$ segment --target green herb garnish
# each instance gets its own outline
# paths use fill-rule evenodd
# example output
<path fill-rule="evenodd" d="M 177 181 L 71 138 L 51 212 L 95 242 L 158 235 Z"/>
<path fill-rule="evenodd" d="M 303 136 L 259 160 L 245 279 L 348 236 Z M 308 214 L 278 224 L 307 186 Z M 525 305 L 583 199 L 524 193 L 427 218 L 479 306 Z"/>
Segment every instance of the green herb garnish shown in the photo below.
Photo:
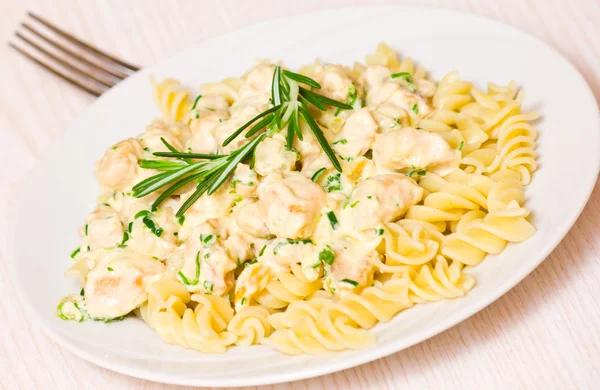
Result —
<path fill-rule="evenodd" d="M 347 144 L 347 139 L 343 138 L 339 140 L 332 143 L 332 145 L 341 144 Z"/>
<path fill-rule="evenodd" d="M 78 248 L 72 252 L 70 256 L 71 258 L 75 258 L 80 251 L 82 249 Z"/>
<path fill-rule="evenodd" d="M 297 244 L 313 244 L 313 241 L 310 239 L 286 239 L 286 240 L 279 242 L 273 249 L 273 255 L 277 255 L 280 248 L 285 245 L 292 244 L 292 245 Z"/>
<path fill-rule="evenodd" d="M 326 213 L 331 225 L 334 230 L 336 229 L 339 223 L 338 224 L 338 220 L 334 212 L 332 211 L 330 211 Z"/>
<path fill-rule="evenodd" d="M 214 286 L 213 283 L 207 280 L 205 280 L 203 284 L 204 290 L 205 288 L 205 293 L 209 295 L 212 294 Z"/>
<path fill-rule="evenodd" d="M 211 155 L 182 153 L 170 147 L 171 152 L 155 152 L 154 156 L 178 158 L 184 159 L 185 164 L 170 161 L 156 160 L 147 160 L 142 163 L 142 168 L 153 166 L 152 170 L 160 167 L 163 171 L 136 184 L 133 188 L 133 197 L 140 198 L 169 185 L 151 206 L 155 211 L 160 204 L 176 191 L 189 183 L 197 182 L 195 192 L 187 199 L 176 213 L 177 218 L 182 215 L 205 193 L 211 195 L 232 175 L 237 165 L 253 156 L 256 146 L 268 136 L 272 136 L 287 127 L 287 148 L 291 150 L 295 136 L 302 140 L 302 133 L 300 127 L 300 119 L 304 120 L 309 126 L 323 150 L 337 170 L 341 172 L 342 168 L 325 136 L 308 109 L 311 105 L 322 111 L 326 110 L 328 105 L 348 110 L 353 108 L 350 105 L 331 99 L 302 87 L 299 83 L 318 89 L 321 88 L 317 82 L 305 76 L 275 67 L 272 83 L 272 107 L 253 118 L 231 134 L 223 143 L 223 148 L 249 128 L 244 137 L 250 138 L 258 134 L 253 140 L 227 155 Z M 199 96 L 191 110 L 195 110 Z M 195 162 L 192 160 L 209 160 Z"/>
<path fill-rule="evenodd" d="M 115 270 L 111 267 L 107 267 L 107 270 L 111 272 Z"/>
<path fill-rule="evenodd" d="M 252 265 L 257 263 L 258 261 L 259 260 L 255 259 L 254 260 L 247 262 L 244 263 L 244 267 L 246 268 Z"/>
<path fill-rule="evenodd" d="M 346 283 L 352 285 L 353 287 L 357 287 L 359 284 L 359 283 L 353 280 L 349 279 L 342 279 L 340 282 Z"/>
<path fill-rule="evenodd" d="M 426 168 L 421 168 L 417 169 L 414 165 L 411 165 L 411 169 L 406 173 L 406 175 L 414 179 L 420 177 L 425 176 L 427 172 Z"/>
<path fill-rule="evenodd" d="M 326 248 L 322 250 L 319 254 L 319 259 L 320 261 L 329 265 L 333 265 L 335 258 L 335 254 L 328 245 Z"/>
<path fill-rule="evenodd" d="M 408 84 L 409 89 L 413 92 L 417 91 L 416 90 L 416 86 L 414 84 L 414 79 L 412 75 L 408 72 L 400 72 L 398 73 L 393 73 L 391 76 L 392 79 L 398 78 L 403 80 L 407 82 Z"/>
<path fill-rule="evenodd" d="M 340 177 L 342 175 L 338 172 L 327 176 L 325 187 L 326 192 L 341 191 L 342 189 L 342 185 Z"/>
<path fill-rule="evenodd" d="M 314 182 L 316 182 L 321 175 L 326 171 L 326 168 L 324 167 L 319 169 L 312 175 L 311 180 Z"/>
<path fill-rule="evenodd" d="M 202 234 L 201 233 L 199 238 L 202 243 L 206 246 L 210 244 L 212 244 L 213 239 L 215 239 L 215 235 L 213 234 L 212 234 L 205 236 Z"/>
<path fill-rule="evenodd" d="M 195 260 L 196 270 L 194 279 L 190 281 L 187 278 L 182 272 L 177 273 L 181 279 L 183 284 L 187 286 L 194 286 L 198 284 L 200 275 L 200 251 L 198 251 Z"/>
<path fill-rule="evenodd" d="M 464 145 L 464 141 L 461 141 L 457 149 L 457 150 L 461 151 Z"/>
<path fill-rule="evenodd" d="M 419 114 L 419 109 L 418 104 L 415 103 L 412 107 L 411 109 L 414 114 L 417 115 Z"/>

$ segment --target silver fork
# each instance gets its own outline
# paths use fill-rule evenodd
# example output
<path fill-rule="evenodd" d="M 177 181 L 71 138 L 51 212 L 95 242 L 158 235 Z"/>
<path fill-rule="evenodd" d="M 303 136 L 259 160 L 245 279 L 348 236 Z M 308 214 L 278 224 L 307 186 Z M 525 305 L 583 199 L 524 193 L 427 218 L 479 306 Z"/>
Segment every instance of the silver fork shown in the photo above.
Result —
<path fill-rule="evenodd" d="M 115 85 L 140 69 L 140 67 L 133 65 L 80 40 L 41 17 L 31 12 L 26 12 L 34 23 L 22 22 L 21 27 L 26 33 L 25 35 L 17 30 L 14 35 L 21 41 L 20 46 L 10 41 L 9 46 L 48 71 L 84 91 L 97 97 Z M 64 43 L 59 42 L 56 38 L 63 41 Z M 36 55 L 31 53 L 32 48 Z M 43 26 L 42 30 L 37 25 Z"/>

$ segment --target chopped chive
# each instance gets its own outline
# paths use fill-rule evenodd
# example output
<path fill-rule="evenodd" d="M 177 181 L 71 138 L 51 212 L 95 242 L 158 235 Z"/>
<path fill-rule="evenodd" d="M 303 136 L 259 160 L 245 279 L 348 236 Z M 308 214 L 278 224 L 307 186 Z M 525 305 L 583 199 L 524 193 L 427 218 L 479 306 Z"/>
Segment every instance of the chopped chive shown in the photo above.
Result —
<path fill-rule="evenodd" d="M 205 290 L 205 293 L 210 295 L 211 294 L 212 294 L 214 286 L 213 283 L 207 280 L 206 279 L 203 283 L 203 286 Z"/>
<path fill-rule="evenodd" d="M 80 251 L 82 249 L 78 248 L 72 252 L 70 256 L 71 258 L 75 258 Z"/>
<path fill-rule="evenodd" d="M 198 95 L 195 100 L 192 107 L 191 107 L 190 111 L 194 111 L 192 110 L 196 109 L 196 107 L 199 101 L 202 97 L 202 95 Z"/>
<path fill-rule="evenodd" d="M 252 265 L 257 263 L 258 261 L 257 259 L 253 259 L 255 260 L 249 261 L 244 263 L 244 267 L 246 268 Z"/>
<path fill-rule="evenodd" d="M 332 143 L 332 145 L 341 144 L 347 144 L 347 139 L 343 138 L 339 140 Z"/>
<path fill-rule="evenodd" d="M 342 279 L 340 282 L 346 283 L 351 285 L 355 287 L 356 287 L 360 284 L 359 283 L 353 280 L 349 279 Z"/>
<path fill-rule="evenodd" d="M 461 141 L 457 149 L 457 150 L 461 151 L 464 145 L 464 141 Z"/>
<path fill-rule="evenodd" d="M 200 261 L 199 257 L 200 255 L 200 251 L 198 251 L 195 259 L 196 267 L 195 277 L 192 281 L 188 280 L 186 276 L 181 272 L 178 273 L 179 276 L 183 284 L 187 286 L 193 286 L 197 285 L 199 281 L 200 271 Z"/>
<path fill-rule="evenodd" d="M 316 182 L 321 175 L 326 171 L 326 168 L 324 167 L 319 169 L 312 175 L 311 180 L 314 182 Z"/>
<path fill-rule="evenodd" d="M 330 211 L 326 214 L 329 220 L 331 225 L 334 230 L 336 229 L 339 223 L 335 214 L 333 211 Z"/>
<path fill-rule="evenodd" d="M 335 258 L 335 254 L 328 245 L 326 248 L 322 250 L 319 254 L 319 259 L 320 261 L 329 265 L 333 265 Z"/>
<path fill-rule="evenodd" d="M 411 109 L 415 115 L 418 115 L 419 113 L 419 109 L 418 104 L 415 103 L 412 107 Z"/>
<path fill-rule="evenodd" d="M 107 270 L 112 272 L 113 271 L 115 270 L 111 267 L 107 267 Z"/>

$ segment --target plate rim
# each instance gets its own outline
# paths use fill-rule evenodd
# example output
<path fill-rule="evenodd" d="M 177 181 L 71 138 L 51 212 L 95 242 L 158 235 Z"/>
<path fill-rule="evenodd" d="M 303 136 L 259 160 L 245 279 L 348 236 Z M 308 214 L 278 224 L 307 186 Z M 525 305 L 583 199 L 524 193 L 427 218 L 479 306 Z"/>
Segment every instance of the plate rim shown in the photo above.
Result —
<path fill-rule="evenodd" d="M 580 190 L 585 199 L 556 234 L 557 239 L 552 244 L 542 247 L 539 256 L 540 260 L 523 267 L 513 278 L 505 280 L 497 289 L 497 293 L 490 298 L 483 298 L 479 301 L 437 323 L 417 332 L 412 340 L 399 347 L 391 344 L 372 351 L 367 355 L 357 355 L 322 367 L 313 365 L 304 367 L 296 372 L 257 377 L 250 382 L 241 384 L 235 378 L 201 379 L 185 377 L 181 378 L 155 370 L 141 370 L 133 366 L 122 366 L 113 363 L 107 358 L 100 358 L 95 355 L 63 338 L 49 327 L 31 304 L 26 300 L 22 285 L 17 283 L 16 258 L 16 227 L 24 206 L 21 195 L 32 185 L 32 177 L 55 147 L 100 99 L 91 104 L 55 138 L 39 157 L 24 179 L 20 188 L 14 193 L 16 200 L 13 214 L 6 239 L 7 247 L 7 273 L 14 290 L 27 315 L 36 323 L 51 340 L 75 355 L 96 365 L 117 373 L 141 379 L 167 384 L 220 387 L 237 386 L 255 386 L 281 383 L 307 379 L 329 374 L 361 365 L 383 358 L 411 347 L 447 330 L 464 321 L 493 303 L 522 281 L 545 260 L 555 250 L 575 224 L 589 200 L 597 182 L 600 169 L 600 159 L 595 159 L 594 178 L 590 177 L 584 192 Z M 484 15 L 442 7 L 394 4 L 371 4 L 357 6 L 325 7 L 317 10 L 251 23 L 215 36 L 208 37 L 165 56 L 146 67 L 152 67 L 169 60 L 214 39 L 236 34 L 247 29 L 256 28 L 278 21 L 284 21 L 307 15 L 314 15 L 334 10 L 342 12 L 367 9 L 421 10 L 425 12 L 444 12 L 451 16 L 468 17 L 490 24 L 495 24 L 516 33 L 523 34 L 561 58 L 581 80 L 589 98 L 593 100 L 598 108 L 598 102 L 587 80 L 565 55 L 541 39 L 516 27 Z M 119 85 L 108 92 L 100 98 L 112 95 Z M 600 124 L 600 110 L 596 114 Z M 597 139 L 600 146 L 600 135 Z"/>

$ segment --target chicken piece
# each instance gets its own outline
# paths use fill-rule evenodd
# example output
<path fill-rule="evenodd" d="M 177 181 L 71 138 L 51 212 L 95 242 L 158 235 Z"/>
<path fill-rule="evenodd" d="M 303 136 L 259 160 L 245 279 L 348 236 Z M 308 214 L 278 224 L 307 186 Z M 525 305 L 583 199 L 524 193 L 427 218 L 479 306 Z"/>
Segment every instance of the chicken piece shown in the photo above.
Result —
<path fill-rule="evenodd" d="M 389 117 L 394 118 L 403 118 L 407 113 L 412 116 L 424 116 L 433 110 L 432 109 L 426 98 L 417 93 L 411 91 L 397 82 L 392 80 L 385 83 L 379 88 L 374 90 L 368 94 L 367 99 L 368 106 Z"/>
<path fill-rule="evenodd" d="M 102 205 L 93 212 L 88 215 L 86 219 L 86 224 L 83 230 L 83 236 L 82 247 L 88 247 L 92 250 L 96 249 L 113 247 L 121 242 L 123 238 L 123 233 L 124 229 L 118 214 L 112 207 Z"/>
<path fill-rule="evenodd" d="M 224 239 L 211 224 L 205 223 L 196 227 L 192 235 L 184 245 L 183 254 L 184 263 L 178 277 L 190 292 L 202 292 L 209 294 L 221 295 L 226 293 L 233 285 L 234 276 L 232 271 L 236 268 L 237 262 L 231 257 L 224 244 Z"/>
<path fill-rule="evenodd" d="M 111 190 L 123 190 L 131 185 L 139 170 L 138 161 L 143 155 L 143 147 L 142 142 L 136 139 L 130 138 L 118 143 L 106 151 L 101 160 L 99 160 L 96 166 L 96 176 L 101 186 Z"/>
<path fill-rule="evenodd" d="M 378 125 L 373 119 L 368 108 L 364 108 L 355 111 L 349 116 L 333 144 L 335 151 L 346 159 L 350 157 L 355 158 L 363 155 L 370 149 L 372 144 L 375 139 L 376 132 Z"/>
<path fill-rule="evenodd" d="M 380 256 L 376 250 L 377 246 L 381 240 L 381 236 L 374 240 L 358 241 L 346 238 L 335 240 L 332 246 L 333 260 L 332 265 L 326 268 L 325 285 L 327 290 L 338 295 L 343 295 L 351 291 L 358 292 L 372 284 L 375 267 L 375 260 Z"/>
<path fill-rule="evenodd" d="M 218 124 L 211 131 L 218 146 L 221 153 L 228 153 L 239 148 L 251 140 L 241 135 L 237 137 L 226 146 L 223 146 L 224 141 L 243 125 L 260 113 L 255 107 L 248 106 L 236 111 L 236 113 L 228 120 Z"/>
<path fill-rule="evenodd" d="M 391 75 L 391 71 L 388 67 L 381 65 L 373 65 L 367 67 L 361 75 L 359 81 L 365 88 L 368 93 L 372 91 L 380 88 L 385 82 L 389 80 Z"/>
<path fill-rule="evenodd" d="M 232 190 L 234 190 L 237 195 L 244 196 L 251 196 L 255 194 L 259 183 L 257 175 L 255 171 L 250 168 L 247 164 L 240 163 L 236 168 L 231 183 Z"/>
<path fill-rule="evenodd" d="M 328 64 L 319 72 L 315 74 L 314 79 L 316 81 L 321 85 L 321 89 L 315 91 L 318 93 L 328 97 L 339 101 L 346 102 L 348 98 L 349 89 L 354 86 L 352 80 L 348 77 L 345 69 L 340 65 L 332 65 Z"/>
<path fill-rule="evenodd" d="M 275 172 L 286 172 L 291 171 L 295 164 L 296 160 L 296 152 L 286 150 L 285 142 L 274 138 L 267 138 L 257 146 L 255 152 L 255 162 L 254 169 L 259 175 L 266 176 Z"/>
<path fill-rule="evenodd" d="M 210 94 L 205 94 L 197 100 L 196 105 L 194 109 L 191 113 L 191 120 L 201 119 L 212 114 L 215 114 L 223 118 L 228 116 L 228 112 L 229 108 L 228 102 L 225 96 L 220 95 L 213 93 L 216 92 L 212 90 Z"/>
<path fill-rule="evenodd" d="M 271 234 L 265 220 L 265 216 L 262 211 L 258 202 L 243 205 L 237 213 L 237 225 L 245 232 L 256 237 L 266 237 Z"/>
<path fill-rule="evenodd" d="M 439 172 L 441 170 L 446 170 L 458 164 L 459 158 L 459 153 L 455 150 L 451 148 L 441 135 L 424 130 L 417 130 L 411 127 L 399 129 L 390 131 L 386 133 L 378 134 L 373 146 L 373 160 L 378 168 L 386 170 L 394 170 L 399 171 L 406 168 L 417 169 L 427 168 L 427 170 Z"/>
<path fill-rule="evenodd" d="M 419 202 L 423 195 L 423 189 L 412 179 L 402 174 L 383 174 L 359 182 L 352 195 L 342 210 L 342 224 L 350 222 L 356 231 L 362 231 L 375 228 L 383 223 L 394 221 L 400 218 L 407 210 L 411 206 Z"/>
<path fill-rule="evenodd" d="M 246 75 L 245 82 L 240 88 L 238 93 L 241 99 L 263 92 L 266 93 L 270 93 L 271 89 L 271 84 L 274 70 L 272 65 L 268 62 L 261 62 Z"/>
<path fill-rule="evenodd" d="M 87 275 L 84 290 L 88 313 L 92 318 L 107 319 L 123 316 L 139 306 L 147 299 L 146 285 L 159 278 L 166 268 L 163 263 L 148 257 L 142 257 L 138 254 L 128 249 L 115 248 L 105 252 L 103 258 Z"/>
<path fill-rule="evenodd" d="M 265 181 L 258 188 L 259 200 L 259 208 L 266 218 L 266 224 L 272 234 L 282 238 L 289 238 L 293 239 L 310 237 L 314 230 L 317 218 L 325 202 L 325 194 L 321 188 L 300 173 L 292 172 L 284 177 L 277 174 L 269 175 Z"/>
<path fill-rule="evenodd" d="M 186 211 L 184 223 L 179 232 L 179 240 L 186 240 L 190 235 L 194 227 L 206 221 L 228 215 L 235 202 L 236 194 L 230 193 L 231 187 L 224 185 L 219 188 L 216 192 L 211 195 L 204 194 Z M 180 203 L 177 208 L 178 210 L 195 190 L 195 188 L 180 196 Z"/>
<path fill-rule="evenodd" d="M 148 127 L 146 131 L 138 136 L 146 148 L 147 148 L 152 152 L 166 152 L 170 151 L 162 141 L 161 138 L 164 138 L 167 142 L 178 150 L 182 150 L 185 144 L 184 140 L 188 139 L 190 135 L 190 130 L 188 126 L 181 124 L 168 124 L 163 120 L 154 120 Z"/>
<path fill-rule="evenodd" d="M 220 144 L 218 142 L 214 134 L 214 128 L 216 127 L 224 120 L 225 116 L 219 113 L 209 113 L 201 116 L 197 119 L 192 121 L 190 125 L 192 134 L 187 143 L 187 148 L 190 148 L 193 152 L 200 153 L 214 154 L 218 152 Z"/>
<path fill-rule="evenodd" d="M 292 265 L 301 263 L 303 270 L 306 270 L 305 275 L 309 280 L 316 280 L 319 272 L 316 268 L 320 265 L 319 258 L 319 251 L 310 238 L 297 240 L 280 238 L 265 246 L 265 249 L 260 251 L 261 255 L 257 258 L 259 263 L 271 269 L 274 274 L 285 272 L 290 272 Z"/>
<path fill-rule="evenodd" d="M 178 228 L 177 220 L 171 208 L 164 208 L 156 213 L 139 216 L 128 226 L 128 231 L 129 239 L 125 244 L 131 249 L 143 254 L 161 259 L 165 259 L 171 255 L 177 248 L 177 238 L 173 233 L 177 232 Z"/>

